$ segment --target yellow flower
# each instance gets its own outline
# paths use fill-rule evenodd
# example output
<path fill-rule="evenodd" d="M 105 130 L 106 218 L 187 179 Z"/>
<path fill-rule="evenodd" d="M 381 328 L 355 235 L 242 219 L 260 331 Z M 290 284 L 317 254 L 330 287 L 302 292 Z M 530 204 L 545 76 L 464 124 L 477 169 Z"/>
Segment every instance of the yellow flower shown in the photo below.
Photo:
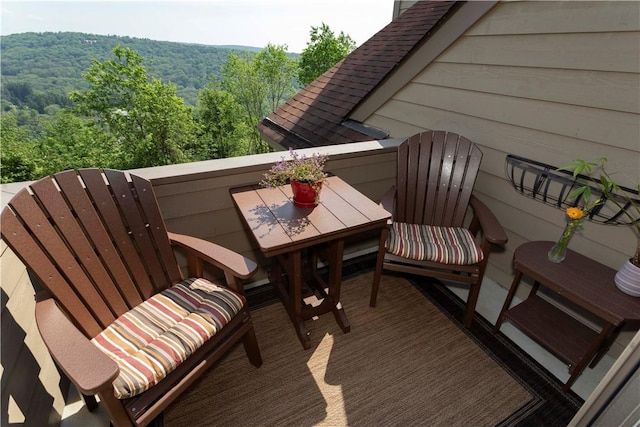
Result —
<path fill-rule="evenodd" d="M 585 213 L 584 213 L 583 209 L 582 209 L 578 207 L 571 207 L 566 209 L 566 213 L 571 220 L 578 220 L 583 218 Z"/>

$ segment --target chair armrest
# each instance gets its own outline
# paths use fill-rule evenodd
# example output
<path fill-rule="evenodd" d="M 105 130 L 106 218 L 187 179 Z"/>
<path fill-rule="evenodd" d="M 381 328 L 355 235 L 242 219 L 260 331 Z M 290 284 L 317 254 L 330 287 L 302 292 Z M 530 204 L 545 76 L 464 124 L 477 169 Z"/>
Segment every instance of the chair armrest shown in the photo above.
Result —
<path fill-rule="evenodd" d="M 477 220 L 483 232 L 484 237 L 489 243 L 502 245 L 508 242 L 508 236 L 495 216 L 489 208 L 475 196 L 471 194 L 470 204 L 474 212 L 474 216 Z"/>
<path fill-rule="evenodd" d="M 189 255 L 194 256 L 223 270 L 241 279 L 246 279 L 254 275 L 257 270 L 257 264 L 253 261 L 235 252 L 214 243 L 205 240 L 190 236 L 168 232 L 168 236 L 172 245 L 178 246 L 186 250 Z"/>
<path fill-rule="evenodd" d="M 93 345 L 87 337 L 78 329 L 73 324 L 52 298 L 48 298 L 37 302 L 35 311 L 37 326 L 45 344 L 56 363 L 78 389 L 82 393 L 86 395 L 93 395 L 101 391 L 112 389 L 112 384 L 119 374 L 119 368 L 117 364 Z"/>
<path fill-rule="evenodd" d="M 396 190 L 395 186 L 392 186 L 384 193 L 379 204 L 384 209 L 388 212 L 392 214 L 392 219 L 395 212 L 395 202 Z M 387 222 L 391 223 L 392 221 L 391 219 Z"/>

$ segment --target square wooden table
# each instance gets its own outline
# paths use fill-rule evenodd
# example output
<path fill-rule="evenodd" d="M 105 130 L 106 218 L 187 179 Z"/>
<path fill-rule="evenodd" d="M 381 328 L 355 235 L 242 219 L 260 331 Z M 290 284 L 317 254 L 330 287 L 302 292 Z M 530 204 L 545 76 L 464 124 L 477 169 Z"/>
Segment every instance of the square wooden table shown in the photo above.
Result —
<path fill-rule="evenodd" d="M 248 229 L 264 255 L 273 258 L 270 275 L 271 282 L 278 291 L 303 346 L 306 350 L 312 346 L 304 321 L 321 314 L 332 312 L 344 333 L 350 332 L 350 325 L 340 302 L 340 292 L 344 243 L 345 238 L 362 232 L 386 228 L 391 214 L 336 176 L 327 177 L 321 192 L 319 206 L 309 209 L 294 207 L 290 185 L 267 189 L 257 185 L 230 189 L 232 198 Z M 329 269 L 329 282 L 327 286 L 316 271 L 318 257 L 325 258 Z M 303 285 L 310 283 L 318 296 L 317 305 L 303 302 Z M 283 281 L 283 268 L 287 275 L 287 281 Z"/>

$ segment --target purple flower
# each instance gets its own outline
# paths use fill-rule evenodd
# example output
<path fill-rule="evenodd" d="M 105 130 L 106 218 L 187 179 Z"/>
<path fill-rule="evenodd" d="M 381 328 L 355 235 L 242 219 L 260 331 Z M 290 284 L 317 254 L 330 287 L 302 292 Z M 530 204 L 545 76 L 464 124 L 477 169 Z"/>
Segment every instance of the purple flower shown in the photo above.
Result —
<path fill-rule="evenodd" d="M 285 184 L 292 180 L 311 183 L 316 182 L 322 182 L 326 177 L 324 169 L 328 156 L 315 153 L 310 157 L 304 155 L 300 155 L 291 148 L 289 151 L 290 160 L 286 160 L 283 156 L 281 160 L 273 165 L 269 172 L 264 175 L 264 179 L 259 183 L 263 186 L 269 188 Z"/>

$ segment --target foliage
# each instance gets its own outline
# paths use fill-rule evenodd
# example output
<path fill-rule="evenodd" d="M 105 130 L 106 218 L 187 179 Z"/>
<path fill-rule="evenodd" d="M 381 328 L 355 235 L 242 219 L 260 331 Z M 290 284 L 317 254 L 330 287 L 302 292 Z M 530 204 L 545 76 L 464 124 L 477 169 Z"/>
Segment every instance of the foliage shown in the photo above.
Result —
<path fill-rule="evenodd" d="M 113 51 L 113 57 L 102 61 L 95 59 L 85 74 L 86 89 L 73 92 L 67 100 L 76 104 L 71 109 L 54 103 L 43 108 L 47 115 L 40 114 L 27 103 L 35 94 L 31 85 L 18 83 L 2 88 L 14 102 L 3 97 L 1 114 L 9 141 L 3 147 L 3 182 L 30 180 L 65 169 L 88 166 L 98 166 L 124 169 L 228 157 L 268 151 L 269 147 L 261 139 L 256 126 L 272 106 L 284 101 L 293 91 L 295 63 L 289 59 L 284 48 L 270 45 L 264 51 L 247 53 L 244 61 L 233 54 L 224 68 L 229 72 L 227 80 L 213 81 L 198 93 L 197 108 L 191 109 L 177 96 L 175 86 L 149 77 L 141 56 L 130 49 L 118 46 Z M 229 90 L 223 90 L 223 82 Z"/>
<path fill-rule="evenodd" d="M 322 23 L 321 27 L 312 27 L 310 34 L 310 41 L 301 54 L 299 62 L 298 80 L 302 86 L 306 86 L 345 57 L 355 49 L 355 42 L 350 36 L 346 35 L 342 32 L 336 37 L 334 33 L 327 24 Z"/>
<path fill-rule="evenodd" d="M 190 160 L 189 150 L 194 150 L 196 126 L 190 109 L 184 105 L 184 101 L 177 96 L 175 86 L 163 83 L 157 79 L 149 79 L 141 57 L 131 49 L 118 46 L 113 51 L 116 59 L 109 59 L 102 62 L 95 60 L 85 75 L 90 85 L 88 90 L 70 93 L 71 98 L 76 104 L 76 111 L 104 124 L 118 142 L 124 156 L 123 167 L 128 168 L 136 168 L 172 164 Z"/>
<path fill-rule="evenodd" d="M 295 59 L 298 55 L 286 52 L 287 46 L 269 45 L 263 50 L 238 46 L 219 47 L 157 41 L 124 37 L 61 32 L 57 33 L 30 33 L 2 36 L 2 80 L 1 91 L 2 151 L 0 175 L 3 183 L 33 180 L 65 169 L 94 166 L 126 169 L 267 152 L 271 149 L 260 137 L 256 124 L 297 91 L 298 64 Z M 319 44 L 325 35 L 351 46 L 336 62 L 353 49 L 353 41 L 341 33 L 337 39 L 324 23 L 322 29 L 313 29 L 314 38 L 308 45 Z"/>
<path fill-rule="evenodd" d="M 269 151 L 269 147 L 263 142 L 257 128 L 258 123 L 270 112 L 287 99 L 293 92 L 295 87 L 293 81 L 295 65 L 286 55 L 286 46 L 275 46 L 270 44 L 256 55 L 246 52 L 239 54 L 232 53 L 221 70 L 222 77 L 220 83 L 221 88 L 232 95 L 243 108 L 245 122 L 252 132 L 248 148 L 248 154 L 260 153 Z"/>
<path fill-rule="evenodd" d="M 249 138 L 251 133 L 250 129 L 242 119 L 243 115 L 242 107 L 238 104 L 230 93 L 220 89 L 216 81 L 212 81 L 208 86 L 202 89 L 198 96 L 198 101 L 195 112 L 197 121 L 200 125 L 201 133 L 199 137 L 202 152 L 199 153 L 199 157 L 209 159 L 233 157 L 242 155 L 248 151 L 245 143 Z"/>
<path fill-rule="evenodd" d="M 266 115 L 266 89 L 262 83 L 255 63 L 251 54 L 246 52 L 239 55 L 231 54 L 221 70 L 222 74 L 221 86 L 225 91 L 229 92 L 242 107 L 245 122 L 252 128 L 252 134 L 249 140 L 248 154 L 252 154 L 269 151 L 262 141 L 256 126 L 261 119 Z"/>
<path fill-rule="evenodd" d="M 92 123 L 74 115 L 70 110 L 64 109 L 58 112 L 55 119 L 46 123 L 44 136 L 38 141 L 37 146 L 39 169 L 39 176 L 50 175 L 66 169 L 90 167 L 97 167 L 116 168 L 121 157 L 119 145 L 113 136 Z"/>
<path fill-rule="evenodd" d="M 29 82 L 23 82 L 19 83 L 9 83 L 2 86 L 2 98 L 12 104 L 19 107 L 27 107 L 36 110 L 41 114 L 45 114 L 47 107 L 54 105 L 61 106 L 71 106 L 71 102 L 67 95 L 59 93 L 53 93 L 49 92 L 43 93 L 34 91 Z"/>
<path fill-rule="evenodd" d="M 324 171 L 325 164 L 328 159 L 328 156 L 315 153 L 310 157 L 296 153 L 293 149 L 289 150 L 290 159 L 286 160 L 283 155 L 280 161 L 273 165 L 269 172 L 264 175 L 264 179 L 260 183 L 261 185 L 268 188 L 282 185 L 292 181 L 296 181 L 304 183 L 312 183 L 324 182 L 327 175 Z"/>
<path fill-rule="evenodd" d="M 614 180 L 611 174 L 607 171 L 606 166 L 607 159 L 603 157 L 594 162 L 587 162 L 581 159 L 576 159 L 570 164 L 560 167 L 559 170 L 571 171 L 578 182 L 584 184 L 570 193 L 569 198 L 577 200 L 583 199 L 586 211 L 588 211 L 601 204 L 603 199 L 609 200 L 625 215 L 630 219 L 631 223 L 639 238 L 637 247 L 634 255 L 632 256 L 631 261 L 635 266 L 640 267 L 640 205 L 637 200 L 628 191 L 624 191 Z M 601 195 L 597 200 L 592 201 L 592 185 L 596 188 Z M 640 191 L 640 182 L 636 190 L 636 196 Z M 586 176 L 586 179 L 579 176 Z"/>
<path fill-rule="evenodd" d="M 0 151 L 0 175 L 2 183 L 16 182 L 33 180 L 37 172 L 36 158 L 33 154 L 35 150 L 34 143 L 26 129 L 18 127 L 16 116 L 12 114 L 3 114 L 1 118 L 2 140 L 2 148 Z"/>
<path fill-rule="evenodd" d="M 69 92 L 88 88 L 87 82 L 82 78 L 82 73 L 92 65 L 93 58 L 102 61 L 110 57 L 114 48 L 118 46 L 129 48 L 137 52 L 148 61 L 148 73 L 165 82 L 171 82 L 176 85 L 178 94 L 190 105 L 195 105 L 197 92 L 207 85 L 212 76 L 220 77 L 219 69 L 226 60 L 231 52 L 245 50 L 250 48 L 241 46 L 229 47 L 159 41 L 131 37 L 109 36 L 72 32 L 53 32 L 35 33 L 34 32 L 2 36 L 2 77 L 3 99 L 6 95 L 4 88 L 9 84 L 28 84 L 34 94 L 50 94 L 66 98 Z M 293 58 L 298 55 L 290 54 Z"/>
<path fill-rule="evenodd" d="M 0 174 L 3 183 L 29 181 L 67 169 L 95 166 L 112 167 L 117 163 L 117 146 L 109 134 L 104 132 L 81 119 L 68 110 L 61 109 L 54 118 L 42 123 L 43 129 L 41 137 L 37 138 L 32 138 L 26 128 L 16 126 L 16 115 L 8 113 L 2 114 L 2 153 Z"/>
<path fill-rule="evenodd" d="M 267 108 L 269 112 L 274 111 L 280 104 L 288 99 L 293 95 L 295 88 L 294 84 L 298 62 L 290 57 L 286 54 L 287 46 L 276 46 L 269 43 L 266 48 L 261 51 L 255 56 L 254 60 L 263 84 L 266 88 Z"/>

